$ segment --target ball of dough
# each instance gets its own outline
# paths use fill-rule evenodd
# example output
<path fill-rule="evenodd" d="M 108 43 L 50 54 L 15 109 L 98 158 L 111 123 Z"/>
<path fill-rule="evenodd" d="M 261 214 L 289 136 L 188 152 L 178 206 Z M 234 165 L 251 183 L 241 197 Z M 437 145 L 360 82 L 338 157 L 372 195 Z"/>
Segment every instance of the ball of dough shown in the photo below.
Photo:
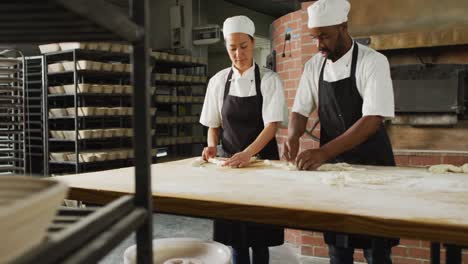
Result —
<path fill-rule="evenodd" d="M 441 173 L 454 172 L 459 173 L 463 171 L 462 168 L 449 164 L 440 164 L 438 165 L 434 165 L 428 168 L 431 173 Z"/>

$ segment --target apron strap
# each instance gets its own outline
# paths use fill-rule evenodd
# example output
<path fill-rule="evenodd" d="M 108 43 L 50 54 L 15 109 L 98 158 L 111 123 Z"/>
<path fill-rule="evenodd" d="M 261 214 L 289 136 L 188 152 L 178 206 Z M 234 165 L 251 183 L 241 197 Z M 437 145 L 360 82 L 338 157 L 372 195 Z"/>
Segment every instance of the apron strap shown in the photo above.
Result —
<path fill-rule="evenodd" d="M 261 91 L 261 79 L 259 67 L 256 63 L 255 66 L 255 78 L 256 96 L 258 101 L 258 105 L 260 113 L 262 113 L 263 99 L 263 97 Z M 263 122 L 263 117 L 262 120 Z"/>
<path fill-rule="evenodd" d="M 356 77 L 355 77 L 357 65 L 358 53 L 358 47 L 357 42 L 354 42 L 354 47 L 352 57 L 352 62 L 350 76 L 356 85 Z"/>
<path fill-rule="evenodd" d="M 233 72 L 232 67 L 228 75 L 227 80 L 225 84 L 225 86 L 223 100 L 224 101 L 229 93 L 231 85 L 232 78 Z"/>

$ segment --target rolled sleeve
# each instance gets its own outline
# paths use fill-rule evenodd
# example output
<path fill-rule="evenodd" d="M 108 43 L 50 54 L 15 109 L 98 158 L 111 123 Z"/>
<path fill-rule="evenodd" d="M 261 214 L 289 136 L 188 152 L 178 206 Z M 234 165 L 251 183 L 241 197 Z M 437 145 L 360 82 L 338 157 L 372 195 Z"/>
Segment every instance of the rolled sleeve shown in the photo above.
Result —
<path fill-rule="evenodd" d="M 394 97 L 392 81 L 391 79 L 389 63 L 387 59 L 384 55 L 379 54 L 368 64 L 364 72 L 366 73 L 363 93 L 362 95 L 363 99 L 362 112 L 363 116 L 377 115 L 389 119 L 394 117 Z"/>
<path fill-rule="evenodd" d="M 295 98 L 292 109 L 292 111 L 300 114 L 306 117 L 309 117 L 310 113 L 315 110 L 316 106 L 313 89 L 317 89 L 316 84 L 311 76 L 312 72 L 308 63 L 306 66 L 300 80 L 298 89 L 297 90 Z"/>
<path fill-rule="evenodd" d="M 218 101 L 216 80 L 211 78 L 208 84 L 206 93 L 203 106 L 200 117 L 200 123 L 207 127 L 211 127 L 215 128 L 221 126 L 221 114 L 219 110 Z"/>
<path fill-rule="evenodd" d="M 263 99 L 262 111 L 262 115 L 264 123 L 265 124 L 273 122 L 278 122 L 287 123 L 287 107 L 284 92 L 283 85 L 279 77 L 276 73 L 270 73 L 263 78 L 261 87 Z"/>

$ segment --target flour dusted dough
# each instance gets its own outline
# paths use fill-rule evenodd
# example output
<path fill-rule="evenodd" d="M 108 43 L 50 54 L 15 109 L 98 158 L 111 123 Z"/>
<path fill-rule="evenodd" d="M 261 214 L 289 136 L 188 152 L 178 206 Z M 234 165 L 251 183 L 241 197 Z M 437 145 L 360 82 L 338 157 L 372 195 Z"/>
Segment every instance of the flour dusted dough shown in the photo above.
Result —
<path fill-rule="evenodd" d="M 468 173 L 468 163 L 465 164 L 461 166 L 461 167 L 464 173 Z"/>
<path fill-rule="evenodd" d="M 367 169 L 363 168 L 359 168 L 353 167 L 349 164 L 347 163 L 334 163 L 330 164 L 324 164 L 320 166 L 317 170 L 320 171 L 363 171 Z"/>
<path fill-rule="evenodd" d="M 272 166 L 278 168 L 292 171 L 296 171 L 297 169 L 297 168 L 293 163 L 289 162 L 273 162 L 269 160 L 264 160 L 264 165 L 267 166 Z"/>
<path fill-rule="evenodd" d="M 207 162 L 201 157 L 197 157 L 196 159 L 192 161 L 191 166 L 195 167 L 199 167 L 203 164 Z"/>
<path fill-rule="evenodd" d="M 458 167 L 450 164 L 441 164 L 437 165 L 434 165 L 428 168 L 431 173 L 442 173 L 453 172 L 460 173 L 464 171 L 463 166 L 462 167 Z M 466 165 L 465 163 L 464 167 Z"/>
<path fill-rule="evenodd" d="M 191 165 L 194 167 L 199 167 L 205 164 L 206 163 L 211 163 L 216 165 L 221 166 L 224 164 L 224 160 L 223 160 L 216 158 L 212 158 L 208 159 L 208 161 L 205 160 L 201 157 L 197 157 L 196 159 L 192 161 Z"/>
<path fill-rule="evenodd" d="M 196 159 L 192 161 L 191 165 L 194 167 L 199 167 L 205 164 L 206 163 L 211 163 L 216 165 L 220 167 L 223 166 L 226 160 L 221 158 L 209 158 L 208 161 L 206 161 L 201 157 L 197 157 Z M 256 157 L 252 157 L 250 160 L 250 163 L 256 162 L 257 158 Z"/>

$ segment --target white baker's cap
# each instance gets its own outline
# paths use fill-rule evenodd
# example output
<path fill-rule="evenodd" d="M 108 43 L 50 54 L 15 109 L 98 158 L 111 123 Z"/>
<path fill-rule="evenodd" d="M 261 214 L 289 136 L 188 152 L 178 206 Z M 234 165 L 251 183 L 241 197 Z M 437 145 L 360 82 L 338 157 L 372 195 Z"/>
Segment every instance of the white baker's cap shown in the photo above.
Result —
<path fill-rule="evenodd" d="M 253 21 L 249 18 L 245 16 L 233 16 L 235 17 L 230 17 L 225 20 L 223 24 L 223 33 L 225 37 L 233 33 L 244 33 L 249 35 L 253 37 L 255 32 L 255 27 Z"/>
<path fill-rule="evenodd" d="M 313 28 L 331 26 L 340 24 L 348 20 L 348 14 L 350 10 L 350 3 L 346 0 L 319 0 L 308 7 L 308 28 Z"/>

